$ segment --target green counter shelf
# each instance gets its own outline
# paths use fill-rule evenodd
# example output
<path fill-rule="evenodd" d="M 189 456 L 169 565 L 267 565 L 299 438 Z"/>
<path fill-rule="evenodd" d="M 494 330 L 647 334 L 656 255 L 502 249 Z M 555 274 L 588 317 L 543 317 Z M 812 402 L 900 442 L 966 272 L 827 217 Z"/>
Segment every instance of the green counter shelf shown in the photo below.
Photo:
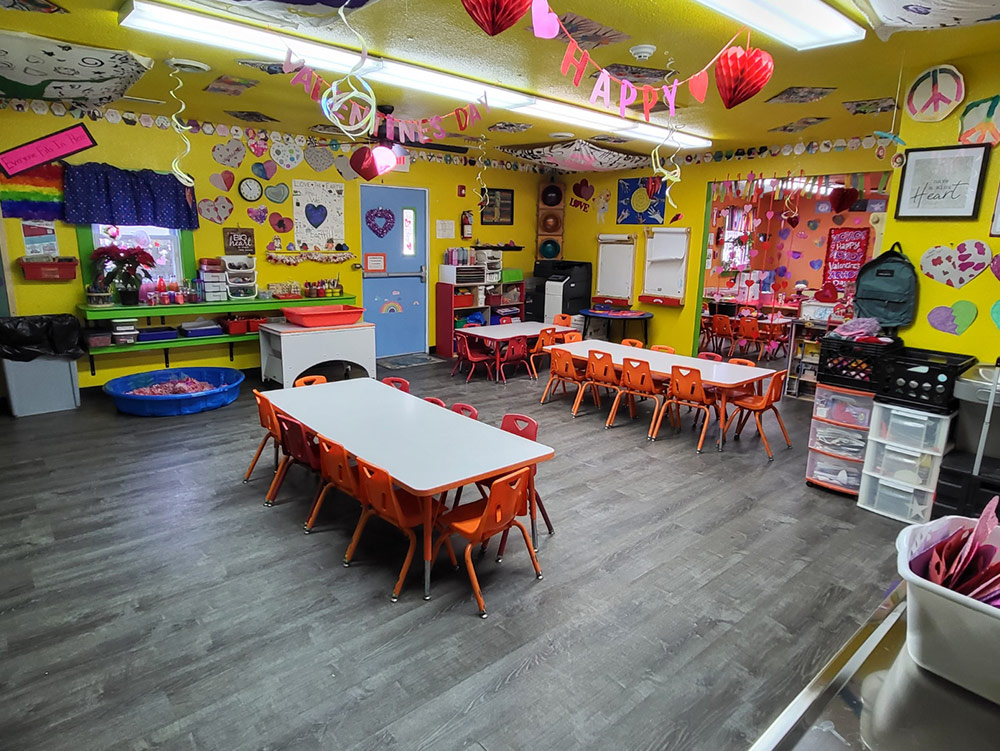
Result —
<path fill-rule="evenodd" d="M 78 305 L 78 310 L 86 320 L 105 320 L 128 317 L 141 318 L 195 315 L 214 315 L 258 311 L 272 311 L 287 307 L 302 307 L 344 304 L 355 304 L 357 298 L 352 295 L 317 298 L 279 299 L 266 299 L 229 300 L 221 302 L 188 303 L 176 305 L 100 306 Z"/>

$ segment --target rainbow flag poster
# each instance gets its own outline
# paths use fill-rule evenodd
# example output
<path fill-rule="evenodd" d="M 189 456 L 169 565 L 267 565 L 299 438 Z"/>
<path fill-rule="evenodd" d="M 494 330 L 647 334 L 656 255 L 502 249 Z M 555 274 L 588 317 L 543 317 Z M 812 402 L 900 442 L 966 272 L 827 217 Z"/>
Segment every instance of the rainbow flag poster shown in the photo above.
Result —
<path fill-rule="evenodd" d="M 0 177 L 0 212 L 7 218 L 17 218 L 41 220 L 62 220 L 64 216 L 63 189 L 63 166 L 58 163 L 38 166 L 9 178 Z"/>

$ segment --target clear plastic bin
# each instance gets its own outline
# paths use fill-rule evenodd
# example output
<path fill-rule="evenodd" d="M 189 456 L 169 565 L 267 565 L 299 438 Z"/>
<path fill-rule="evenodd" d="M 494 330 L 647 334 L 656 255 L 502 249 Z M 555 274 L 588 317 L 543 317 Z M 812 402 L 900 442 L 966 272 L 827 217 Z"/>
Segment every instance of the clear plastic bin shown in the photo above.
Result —
<path fill-rule="evenodd" d="M 813 416 L 821 418 L 846 425 L 867 428 L 870 423 L 873 407 L 873 395 L 817 384 L 815 395 Z"/>
<path fill-rule="evenodd" d="M 872 435 L 879 439 L 899 446 L 942 455 L 948 439 L 951 416 L 944 416 L 880 403 L 876 402 L 872 422 Z"/>
<path fill-rule="evenodd" d="M 811 449 L 809 453 L 806 474 L 806 479 L 824 486 L 849 492 L 856 493 L 860 487 L 862 475 L 862 463 L 836 457 Z"/>
<path fill-rule="evenodd" d="M 940 456 L 911 449 L 904 448 L 873 440 L 867 453 L 865 464 L 866 471 L 885 479 L 912 486 L 933 490 L 936 486 L 941 463 Z"/>
<path fill-rule="evenodd" d="M 904 522 L 923 522 L 930 519 L 934 496 L 934 491 L 917 488 L 875 476 L 865 471 L 861 485 L 858 500 L 858 507 Z"/>
<path fill-rule="evenodd" d="M 867 437 L 867 430 L 863 428 L 849 428 L 814 419 L 811 425 L 809 448 L 851 459 L 862 460 L 865 456 Z"/>

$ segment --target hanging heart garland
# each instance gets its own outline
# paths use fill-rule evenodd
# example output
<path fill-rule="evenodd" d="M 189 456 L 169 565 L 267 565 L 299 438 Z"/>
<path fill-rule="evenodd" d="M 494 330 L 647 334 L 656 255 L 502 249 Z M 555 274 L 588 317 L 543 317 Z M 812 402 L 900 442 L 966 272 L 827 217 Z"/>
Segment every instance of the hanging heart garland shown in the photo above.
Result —
<path fill-rule="evenodd" d="M 462 0 L 462 5 L 475 23 L 486 33 L 490 36 L 495 36 L 510 28 L 527 13 L 532 4 L 532 0 Z"/>
<path fill-rule="evenodd" d="M 730 109 L 751 98 L 761 91 L 773 75 L 774 65 L 772 56 L 760 48 L 731 46 L 720 55 L 715 65 L 716 84 L 725 108 Z"/>
<path fill-rule="evenodd" d="M 366 212 L 365 217 L 365 222 L 368 229 L 380 238 L 385 238 L 388 233 L 392 230 L 395 224 L 395 217 L 392 211 L 382 207 L 376 209 L 371 209 Z"/>

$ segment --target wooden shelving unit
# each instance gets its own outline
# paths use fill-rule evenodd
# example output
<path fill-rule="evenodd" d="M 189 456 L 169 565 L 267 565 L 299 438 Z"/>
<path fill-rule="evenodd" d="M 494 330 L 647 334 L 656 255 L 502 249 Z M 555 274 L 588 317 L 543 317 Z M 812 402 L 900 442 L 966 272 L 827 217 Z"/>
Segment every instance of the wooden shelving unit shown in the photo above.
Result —
<path fill-rule="evenodd" d="M 436 301 L 436 355 L 449 359 L 454 353 L 453 348 L 454 332 L 456 328 L 456 314 L 463 315 L 476 310 L 482 311 L 487 325 L 495 308 L 518 308 L 517 317 L 524 321 L 525 291 L 525 284 L 522 280 L 516 282 L 453 284 L 446 282 L 438 282 L 435 289 Z M 506 294 L 514 288 L 518 289 L 518 302 L 507 303 L 487 304 L 488 300 L 487 289 L 500 289 L 502 294 Z M 472 305 L 465 304 L 455 305 L 456 291 L 470 289 L 476 299 Z"/>

